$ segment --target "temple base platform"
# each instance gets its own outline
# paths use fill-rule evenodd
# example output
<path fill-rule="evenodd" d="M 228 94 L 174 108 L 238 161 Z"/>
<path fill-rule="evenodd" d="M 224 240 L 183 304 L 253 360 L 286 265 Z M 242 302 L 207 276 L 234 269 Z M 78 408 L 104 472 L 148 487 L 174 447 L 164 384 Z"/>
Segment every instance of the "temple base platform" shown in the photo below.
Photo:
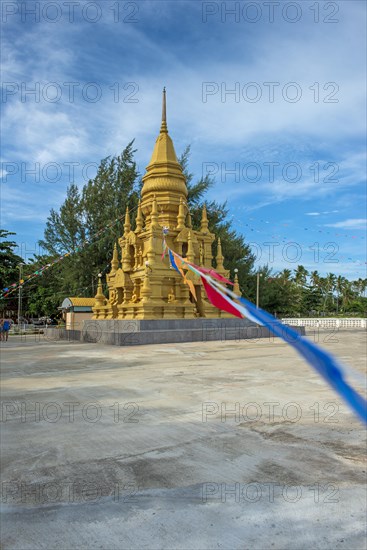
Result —
<path fill-rule="evenodd" d="M 109 345 L 128 346 L 154 344 L 215 341 L 238 341 L 252 339 L 267 338 L 272 340 L 276 337 L 266 328 L 258 325 L 246 319 L 231 318 L 227 319 L 213 318 L 199 318 L 195 319 L 171 319 L 149 320 L 92 320 L 84 321 L 82 326 L 74 330 L 68 330 L 57 328 L 48 328 L 48 339 L 75 341 L 104 344 Z M 291 327 L 300 335 L 305 335 L 305 327 Z"/>

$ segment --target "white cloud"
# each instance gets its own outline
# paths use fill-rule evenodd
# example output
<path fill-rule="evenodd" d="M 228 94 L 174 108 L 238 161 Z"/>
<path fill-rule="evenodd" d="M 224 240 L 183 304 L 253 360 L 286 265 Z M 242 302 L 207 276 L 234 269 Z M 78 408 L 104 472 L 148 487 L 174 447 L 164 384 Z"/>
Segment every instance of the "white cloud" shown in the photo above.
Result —
<path fill-rule="evenodd" d="M 311 216 L 327 215 L 328 214 L 337 213 L 340 211 L 336 210 L 331 210 L 331 211 L 313 212 L 307 212 L 306 215 Z"/>
<path fill-rule="evenodd" d="M 338 228 L 347 229 L 361 230 L 366 229 L 367 219 L 363 218 L 364 219 L 349 219 L 331 224 L 324 224 L 325 226 L 330 227 Z"/>

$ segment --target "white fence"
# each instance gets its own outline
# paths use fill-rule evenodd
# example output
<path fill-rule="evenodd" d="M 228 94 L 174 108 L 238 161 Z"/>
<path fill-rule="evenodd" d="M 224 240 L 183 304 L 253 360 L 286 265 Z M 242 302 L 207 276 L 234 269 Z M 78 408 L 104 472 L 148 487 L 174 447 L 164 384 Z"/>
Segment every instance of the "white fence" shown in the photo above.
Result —
<path fill-rule="evenodd" d="M 285 318 L 281 320 L 283 323 L 295 326 L 315 327 L 322 328 L 333 328 L 358 329 L 362 329 L 367 327 L 367 318 Z"/>

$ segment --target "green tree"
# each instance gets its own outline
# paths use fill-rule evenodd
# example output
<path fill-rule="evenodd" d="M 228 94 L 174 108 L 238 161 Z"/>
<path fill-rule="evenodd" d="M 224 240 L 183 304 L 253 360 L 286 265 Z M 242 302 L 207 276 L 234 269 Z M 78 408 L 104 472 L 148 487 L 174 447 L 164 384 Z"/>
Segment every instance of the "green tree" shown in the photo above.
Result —
<path fill-rule="evenodd" d="M 77 186 L 73 183 L 67 190 L 67 195 L 65 200 L 61 207 L 59 212 L 52 209 L 46 223 L 46 227 L 44 233 L 44 239 L 39 242 L 46 249 L 49 254 L 55 255 L 59 255 L 66 251 L 74 253 L 82 240 L 85 238 L 85 228 L 83 222 L 83 209 L 80 194 Z"/>
<path fill-rule="evenodd" d="M 259 282 L 260 288 L 259 297 L 260 307 L 278 316 L 289 316 L 296 314 L 295 301 L 296 286 L 292 278 L 292 271 L 286 268 L 282 272 L 273 274 L 271 269 L 266 265 L 261 267 L 258 271 L 260 275 Z M 256 293 L 257 278 L 255 273 L 252 278 L 252 292 Z"/>
<path fill-rule="evenodd" d="M 254 303 L 256 299 L 257 281 L 257 273 L 259 273 L 259 306 L 264 309 L 274 314 L 280 311 L 281 295 L 281 289 L 278 283 L 276 274 L 273 274 L 272 270 L 267 264 L 258 268 L 256 272 L 251 275 L 249 286 L 249 297 Z"/>
<path fill-rule="evenodd" d="M 298 265 L 296 270 L 294 270 L 294 277 L 293 279 L 297 287 L 304 288 L 307 282 L 307 278 L 309 274 L 309 273 L 306 268 L 302 265 Z"/>
<path fill-rule="evenodd" d="M 343 278 L 342 291 L 342 301 L 341 308 L 344 313 L 351 304 L 356 297 L 356 293 L 354 289 L 353 288 L 353 283 L 345 278 Z"/>
<path fill-rule="evenodd" d="M 355 281 L 354 280 L 352 285 L 355 292 L 360 298 L 363 297 L 367 287 L 367 279 L 365 279 L 359 278 L 359 279 Z"/>
<path fill-rule="evenodd" d="M 17 235 L 4 229 L 0 229 L 0 292 L 7 288 L 12 284 L 19 281 L 19 270 L 18 265 L 23 262 L 22 258 L 13 251 L 17 248 L 17 243 L 7 238 Z M 0 309 L 3 311 L 15 311 L 17 307 L 17 299 L 15 293 L 11 293 L 8 297 L 4 297 L 0 299 Z"/>
<path fill-rule="evenodd" d="M 132 222 L 134 221 L 139 197 L 139 175 L 134 157 L 135 150 L 131 141 L 119 156 L 107 158 L 101 161 L 96 177 L 88 182 L 83 188 L 82 197 L 82 204 L 85 224 L 88 238 L 92 238 L 95 234 L 109 223 L 116 220 L 109 234 L 101 239 L 99 249 L 102 250 L 107 243 L 111 243 L 123 234 L 124 217 L 126 206 L 130 209 Z"/>
<path fill-rule="evenodd" d="M 319 287 L 314 286 L 310 285 L 305 293 L 303 298 L 304 310 L 307 315 L 314 316 L 318 316 L 322 308 L 323 298 L 323 294 Z"/>
<path fill-rule="evenodd" d="M 52 210 L 47 221 L 43 239 L 40 244 L 50 256 L 61 255 L 70 252 L 71 254 L 63 259 L 59 276 L 53 280 L 54 291 L 61 295 L 93 295 L 98 272 L 104 272 L 108 269 L 114 243 L 122 235 L 125 211 L 127 206 L 133 212 L 132 219 L 138 203 L 139 176 L 134 158 L 133 142 L 130 142 L 120 155 L 103 159 L 100 164 L 94 179 L 88 181 L 81 190 L 74 184 L 68 188 L 66 198 L 59 211 Z"/>
<path fill-rule="evenodd" d="M 322 281 L 322 287 L 324 295 L 323 308 L 324 311 L 331 312 L 335 310 L 335 298 L 336 280 L 336 276 L 332 273 L 328 273 Z"/>
<path fill-rule="evenodd" d="M 294 304 L 294 314 L 301 314 L 305 311 L 304 302 L 305 295 L 307 291 L 307 278 L 309 274 L 306 268 L 302 265 L 298 265 L 296 270 L 294 270 L 293 283 L 294 281 L 294 298 L 293 296 Z"/>
<path fill-rule="evenodd" d="M 22 295 L 23 309 L 25 316 L 30 317 L 48 316 L 57 314 L 61 302 L 65 296 L 63 289 L 65 283 L 64 279 L 66 275 L 65 270 L 65 264 L 58 262 L 51 266 L 49 269 L 41 270 L 42 267 L 54 261 L 54 256 L 41 255 L 32 259 L 30 264 L 27 264 L 24 268 L 25 277 L 32 274 L 32 278 L 24 285 Z"/>
<path fill-rule="evenodd" d="M 312 272 L 311 271 L 310 277 L 312 286 L 316 288 L 319 288 L 320 278 L 320 276 L 317 270 L 316 270 Z"/>

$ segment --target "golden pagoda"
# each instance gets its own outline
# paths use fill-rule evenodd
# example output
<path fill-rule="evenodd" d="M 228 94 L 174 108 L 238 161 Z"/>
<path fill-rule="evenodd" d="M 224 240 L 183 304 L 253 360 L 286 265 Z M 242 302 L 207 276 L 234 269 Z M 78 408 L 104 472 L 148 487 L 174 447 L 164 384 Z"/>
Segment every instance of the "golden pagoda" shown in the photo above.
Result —
<path fill-rule="evenodd" d="M 208 318 L 233 317 L 211 305 L 202 286 L 200 278 L 191 272 L 187 272 L 186 278 L 191 280 L 195 286 L 196 300 L 192 295 L 180 274 L 170 266 L 167 257 L 162 262 L 163 240 L 163 228 L 165 228 L 167 245 L 178 254 L 197 265 L 212 268 L 212 244 L 216 236 L 209 231 L 206 207 L 203 207 L 200 230 L 193 230 L 187 200 L 188 193 L 185 178 L 177 158 L 172 140 L 168 133 L 166 117 L 166 93 L 164 88 L 163 93 L 162 118 L 160 132 L 156 141 L 152 156 L 143 179 L 143 185 L 134 228 L 132 228 L 128 209 L 126 210 L 123 236 L 118 241 L 121 252 L 121 266 L 117 244 L 114 247 L 110 273 L 106 277 L 109 294 L 108 299 L 104 296 L 100 279 L 93 309 L 93 319 L 101 320 L 108 319 L 174 319 L 204 317 Z M 229 273 L 224 268 L 221 244 L 218 238 L 216 262 L 216 271 L 228 278 Z"/>

